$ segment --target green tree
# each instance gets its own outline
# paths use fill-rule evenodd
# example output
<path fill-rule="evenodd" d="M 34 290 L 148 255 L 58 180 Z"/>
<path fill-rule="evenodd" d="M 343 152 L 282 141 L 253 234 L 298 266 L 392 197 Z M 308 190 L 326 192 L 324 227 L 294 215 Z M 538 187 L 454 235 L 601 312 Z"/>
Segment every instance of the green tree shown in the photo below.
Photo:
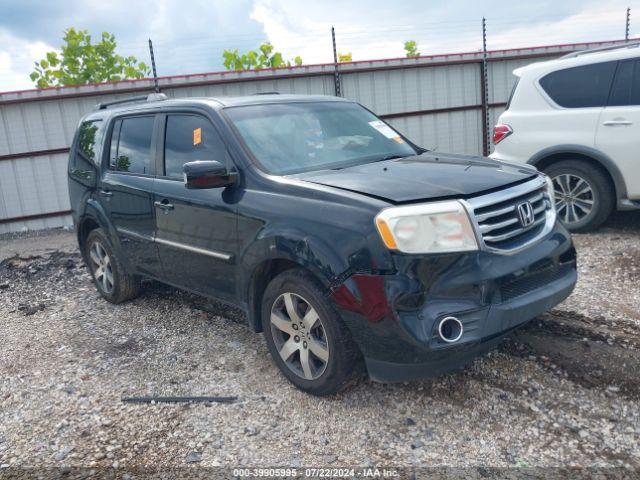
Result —
<path fill-rule="evenodd" d="M 412 57 L 416 57 L 420 56 L 420 52 L 417 49 L 417 42 L 413 40 L 409 40 L 404 42 L 404 48 L 406 52 L 406 57 L 410 58 Z"/>
<path fill-rule="evenodd" d="M 258 51 L 251 50 L 241 55 L 237 49 L 223 51 L 223 64 L 227 70 L 244 70 L 268 68 L 275 68 L 296 65 L 302 65 L 303 62 L 301 57 L 297 56 L 291 61 L 285 61 L 281 52 L 274 51 L 273 45 L 269 42 L 264 42 L 259 47 Z"/>
<path fill-rule="evenodd" d="M 131 162 L 128 156 L 124 155 L 120 155 L 116 157 L 115 161 L 116 169 L 119 171 L 123 171 L 128 172 L 131 165 Z"/>
<path fill-rule="evenodd" d="M 352 60 L 352 54 L 351 52 L 345 53 L 347 54 L 338 53 L 338 62 L 351 62 Z"/>
<path fill-rule="evenodd" d="M 38 88 L 53 86 L 79 85 L 89 83 L 98 83 L 110 81 L 116 81 L 128 78 L 138 79 L 149 75 L 150 69 L 144 62 L 140 62 L 133 56 L 124 57 L 115 53 L 116 45 L 115 36 L 106 32 L 102 33 L 100 42 L 92 45 L 92 39 L 87 30 L 77 30 L 70 28 L 65 30 L 61 52 L 48 52 L 45 58 L 35 63 L 35 70 L 29 75 Z"/>

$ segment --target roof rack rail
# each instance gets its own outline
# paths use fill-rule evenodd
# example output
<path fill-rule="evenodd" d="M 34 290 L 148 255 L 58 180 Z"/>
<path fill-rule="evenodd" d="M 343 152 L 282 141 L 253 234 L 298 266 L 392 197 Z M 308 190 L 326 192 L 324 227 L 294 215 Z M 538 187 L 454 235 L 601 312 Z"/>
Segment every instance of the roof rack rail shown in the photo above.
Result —
<path fill-rule="evenodd" d="M 270 92 L 259 92 L 255 94 L 257 95 L 278 95 L 281 93 L 276 91 L 272 91 Z"/>
<path fill-rule="evenodd" d="M 159 101 L 168 99 L 167 95 L 160 93 L 151 93 L 153 94 L 131 97 L 127 98 L 113 101 L 100 103 L 97 105 L 97 109 L 100 110 L 106 109 L 110 106 L 136 102 L 144 102 Z"/>
<path fill-rule="evenodd" d="M 636 42 L 623 43 L 601 47 L 600 47 L 572 52 L 559 58 L 561 59 L 574 58 L 582 55 L 601 52 L 605 51 L 622 49 L 629 48 L 635 48 L 640 46 L 640 42 L 636 41 Z"/>

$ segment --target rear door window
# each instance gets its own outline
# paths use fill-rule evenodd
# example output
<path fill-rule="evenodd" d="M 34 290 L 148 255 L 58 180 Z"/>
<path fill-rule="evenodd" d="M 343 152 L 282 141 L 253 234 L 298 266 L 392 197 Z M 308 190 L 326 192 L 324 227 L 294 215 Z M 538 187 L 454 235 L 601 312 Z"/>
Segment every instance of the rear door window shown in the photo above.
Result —
<path fill-rule="evenodd" d="M 616 74 L 612 88 L 611 94 L 608 105 L 611 106 L 623 106 L 640 105 L 640 60 L 626 60 L 620 62 Z"/>
<path fill-rule="evenodd" d="M 569 108 L 601 107 L 606 105 L 617 62 L 604 62 L 600 63 L 559 70 L 548 74 L 540 80 L 540 85 L 553 101 L 562 107 Z"/>
<path fill-rule="evenodd" d="M 183 166 L 186 162 L 216 160 L 224 164 L 226 160 L 226 152 L 223 142 L 208 119 L 199 115 L 183 114 L 169 114 L 166 121 L 164 157 L 165 161 L 165 177 L 183 178 Z"/>
<path fill-rule="evenodd" d="M 151 149 L 155 116 L 145 116 L 127 117 L 117 120 L 114 125 L 111 144 L 110 163 L 111 169 L 124 172 L 143 174 L 152 174 L 152 156 Z"/>

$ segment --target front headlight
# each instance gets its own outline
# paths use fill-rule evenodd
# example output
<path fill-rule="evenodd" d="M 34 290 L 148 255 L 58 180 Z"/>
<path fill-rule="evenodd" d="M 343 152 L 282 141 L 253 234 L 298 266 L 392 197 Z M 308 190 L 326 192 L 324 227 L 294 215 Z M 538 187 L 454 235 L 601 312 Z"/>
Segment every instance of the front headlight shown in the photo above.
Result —
<path fill-rule="evenodd" d="M 444 201 L 431 203 L 387 208 L 381 211 L 375 218 L 376 227 L 385 245 L 390 249 L 406 253 L 436 253 L 469 251 L 478 249 L 476 237 L 468 215 L 462 203 L 455 201 Z"/>

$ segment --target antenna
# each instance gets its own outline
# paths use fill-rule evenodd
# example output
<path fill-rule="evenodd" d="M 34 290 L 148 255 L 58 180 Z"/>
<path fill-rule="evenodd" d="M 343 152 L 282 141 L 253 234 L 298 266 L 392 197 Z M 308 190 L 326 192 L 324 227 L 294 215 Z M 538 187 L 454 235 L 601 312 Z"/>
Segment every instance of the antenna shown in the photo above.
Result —
<path fill-rule="evenodd" d="M 627 9 L 626 15 L 626 19 L 625 38 L 625 42 L 629 42 L 630 22 L 631 11 L 629 6 Z"/>
<path fill-rule="evenodd" d="M 153 76 L 154 80 L 154 90 L 156 94 L 160 92 L 157 75 L 156 66 L 153 48 L 152 40 L 149 38 L 148 42 L 149 44 L 149 48 L 152 67 Z"/>
<path fill-rule="evenodd" d="M 335 30 L 332 25 L 331 30 L 332 39 L 334 62 L 334 76 L 335 92 L 335 96 L 342 97 L 341 90 L 341 83 L 339 71 L 337 52 L 336 42 L 335 35 Z"/>

